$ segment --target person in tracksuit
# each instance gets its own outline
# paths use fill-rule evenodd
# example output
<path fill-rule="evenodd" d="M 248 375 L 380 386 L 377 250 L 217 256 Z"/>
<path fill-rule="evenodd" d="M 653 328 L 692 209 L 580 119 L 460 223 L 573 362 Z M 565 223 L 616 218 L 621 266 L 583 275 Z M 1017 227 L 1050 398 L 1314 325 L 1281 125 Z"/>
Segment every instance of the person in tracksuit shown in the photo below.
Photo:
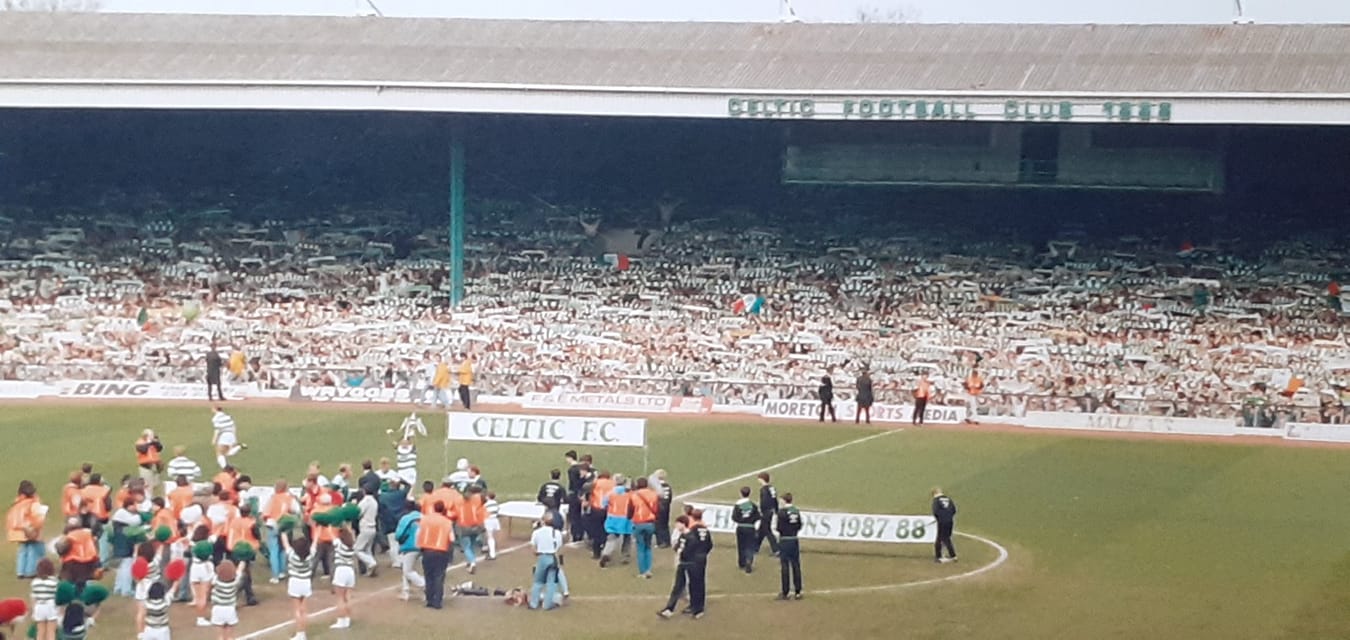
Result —
<path fill-rule="evenodd" d="M 736 524 L 736 535 L 738 568 L 748 574 L 753 572 L 753 562 L 757 537 L 757 526 L 761 518 L 759 508 L 750 498 L 751 487 L 745 486 L 740 488 L 740 499 L 733 505 L 731 517 Z"/>
<path fill-rule="evenodd" d="M 687 535 L 691 537 L 689 544 L 693 546 L 692 564 L 689 570 L 689 582 L 690 606 L 688 612 L 696 619 L 703 617 L 706 603 L 706 579 L 708 558 L 713 548 L 713 540 L 709 530 L 703 521 L 703 510 L 696 509 L 692 512 L 690 529 Z"/>
<path fill-rule="evenodd" d="M 778 600 L 787 600 L 789 596 L 789 587 L 793 586 L 793 598 L 800 600 L 802 596 L 802 578 L 800 560 L 800 550 L 797 536 L 802 524 L 802 516 L 793 503 L 793 497 L 791 493 L 781 495 L 782 506 L 777 515 L 780 550 L 779 556 L 780 562 L 781 588 Z"/>
<path fill-rule="evenodd" d="M 668 619 L 673 617 L 676 607 L 685 594 L 688 584 L 688 577 L 690 566 L 692 562 L 692 548 L 687 544 L 689 527 L 691 520 L 688 515 L 681 515 L 676 520 L 675 531 L 678 535 L 674 541 L 674 548 L 676 563 L 674 581 L 670 597 L 666 606 L 657 613 L 660 617 Z"/>
<path fill-rule="evenodd" d="M 932 513 L 937 522 L 938 532 L 934 545 L 935 561 L 939 563 L 957 561 L 957 556 L 952 541 L 954 526 L 954 520 L 957 513 L 957 507 L 954 501 L 945 495 L 941 488 L 935 487 L 932 492 Z M 949 558 L 943 559 L 942 550 L 945 545 Z"/>
<path fill-rule="evenodd" d="M 778 497 L 776 489 L 771 483 L 770 474 L 762 471 L 757 477 L 760 483 L 759 506 L 761 517 L 755 547 L 755 554 L 762 549 L 763 542 L 767 539 L 773 556 L 777 556 L 779 552 L 779 546 L 778 541 L 774 535 L 772 525 L 779 508 Z"/>

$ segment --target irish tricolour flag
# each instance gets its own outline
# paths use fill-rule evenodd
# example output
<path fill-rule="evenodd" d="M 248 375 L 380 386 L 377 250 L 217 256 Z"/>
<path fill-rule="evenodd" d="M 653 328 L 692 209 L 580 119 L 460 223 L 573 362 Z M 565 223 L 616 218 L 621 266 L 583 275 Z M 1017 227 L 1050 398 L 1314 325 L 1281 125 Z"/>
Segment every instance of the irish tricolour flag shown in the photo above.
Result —
<path fill-rule="evenodd" d="M 617 270 L 622 271 L 627 271 L 630 267 L 630 262 L 627 255 L 610 253 L 612 254 L 604 254 L 601 258 L 601 262 L 608 265 Z"/>
<path fill-rule="evenodd" d="M 732 312 L 736 314 L 743 314 L 747 313 L 754 314 L 760 314 L 765 301 L 763 297 L 755 294 L 745 294 L 733 302 L 732 307 Z"/>

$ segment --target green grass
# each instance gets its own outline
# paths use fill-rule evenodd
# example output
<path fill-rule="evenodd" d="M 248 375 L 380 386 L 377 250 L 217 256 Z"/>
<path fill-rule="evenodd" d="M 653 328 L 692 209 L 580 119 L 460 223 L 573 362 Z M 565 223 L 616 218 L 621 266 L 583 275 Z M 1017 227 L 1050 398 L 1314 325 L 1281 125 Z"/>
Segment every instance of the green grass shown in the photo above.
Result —
<path fill-rule="evenodd" d="M 909 582 L 968 571 L 993 559 L 994 550 L 960 538 L 961 564 L 933 566 L 927 546 L 805 543 L 808 600 L 784 605 L 748 595 L 777 591 L 777 566 L 764 555 L 754 576 L 736 575 L 731 540 L 721 539 L 710 570 L 711 614 L 703 621 L 660 621 L 653 615 L 670 582 L 669 557 L 658 556 L 656 580 L 637 581 L 630 566 L 599 570 L 577 552 L 567 561 L 576 601 L 560 612 L 542 615 L 507 609 L 494 601 L 462 599 L 438 616 L 375 591 L 389 579 L 359 584 L 358 623 L 379 621 L 381 631 L 409 638 L 471 609 L 483 624 L 462 628 L 463 637 L 681 638 L 690 637 L 760 637 L 759 629 L 776 628 L 800 637 L 1035 638 L 1350 638 L 1350 555 L 1343 533 L 1350 529 L 1350 489 L 1342 479 L 1350 450 L 1091 438 L 972 430 L 960 431 L 904 431 L 774 470 L 780 491 L 793 491 L 805 508 L 877 513 L 923 514 L 930 487 L 940 483 L 961 506 L 958 528 L 994 539 L 1011 551 L 1007 564 L 975 578 L 914 588 L 832 595 L 810 591 Z M 50 502 L 68 471 L 87 460 L 116 478 L 133 466 L 131 442 L 143 426 L 158 428 L 168 444 L 185 443 L 208 469 L 209 414 L 202 407 L 70 406 L 9 405 L 0 414 L 2 483 L 33 479 Z M 657 420 L 651 426 L 651 468 L 665 467 L 679 493 L 876 432 L 844 426 Z M 298 478 L 310 460 L 322 460 L 325 468 L 391 453 L 384 429 L 399 424 L 402 412 L 255 408 L 231 406 L 250 449 L 236 460 L 257 479 Z M 483 466 L 494 490 L 508 496 L 531 495 L 551 467 L 561 465 L 561 448 L 452 442 L 450 458 L 466 456 Z M 474 579 L 490 586 L 525 585 L 530 557 L 516 553 L 484 567 Z M 266 590 L 264 607 L 243 611 L 242 634 L 286 619 L 280 595 Z M 438 424 L 427 420 L 434 437 L 422 446 L 421 471 L 426 478 L 445 471 Z M 639 450 L 596 449 L 601 465 L 630 473 L 642 470 Z M 126 638 L 126 604 L 114 603 L 99 622 L 98 637 Z M 12 552 L 0 555 L 0 596 L 26 596 L 26 587 L 13 580 Z M 214 637 L 184 626 L 191 614 L 175 612 L 175 638 Z M 708 501 L 732 501 L 739 481 L 698 497 Z M 317 621 L 311 638 L 357 637 L 326 629 L 329 618 Z"/>

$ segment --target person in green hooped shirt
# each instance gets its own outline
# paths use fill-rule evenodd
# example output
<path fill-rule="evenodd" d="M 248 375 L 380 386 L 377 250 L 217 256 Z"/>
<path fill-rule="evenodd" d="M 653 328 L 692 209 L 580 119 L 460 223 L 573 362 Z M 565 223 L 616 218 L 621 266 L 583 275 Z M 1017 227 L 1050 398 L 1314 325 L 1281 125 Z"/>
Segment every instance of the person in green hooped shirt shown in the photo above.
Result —
<path fill-rule="evenodd" d="M 1258 427 L 1262 426 L 1262 419 L 1267 403 L 1267 399 L 1262 391 L 1264 391 L 1259 384 L 1253 384 L 1250 389 L 1251 393 L 1243 402 L 1242 414 L 1244 427 Z"/>

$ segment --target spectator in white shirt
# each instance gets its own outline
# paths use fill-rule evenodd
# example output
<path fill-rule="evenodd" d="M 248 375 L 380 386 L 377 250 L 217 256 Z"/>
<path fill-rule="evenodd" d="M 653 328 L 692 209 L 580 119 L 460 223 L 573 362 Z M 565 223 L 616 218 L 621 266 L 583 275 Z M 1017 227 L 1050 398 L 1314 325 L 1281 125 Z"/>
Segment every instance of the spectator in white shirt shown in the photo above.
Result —
<path fill-rule="evenodd" d="M 373 547 L 378 531 L 377 519 L 378 511 L 378 501 L 375 495 L 359 491 L 361 497 L 358 502 L 360 513 L 358 524 L 358 533 L 355 540 L 355 549 L 358 560 L 367 567 L 365 576 L 374 577 L 377 573 L 377 561 L 373 555 Z"/>
<path fill-rule="evenodd" d="M 535 524 L 531 539 L 531 544 L 537 556 L 529 602 L 530 609 L 538 609 L 541 605 L 540 600 L 541 592 L 544 592 L 543 609 L 548 610 L 554 608 L 558 600 L 558 585 L 559 557 L 563 548 L 562 533 L 552 527 L 550 520 L 542 519 Z"/>

